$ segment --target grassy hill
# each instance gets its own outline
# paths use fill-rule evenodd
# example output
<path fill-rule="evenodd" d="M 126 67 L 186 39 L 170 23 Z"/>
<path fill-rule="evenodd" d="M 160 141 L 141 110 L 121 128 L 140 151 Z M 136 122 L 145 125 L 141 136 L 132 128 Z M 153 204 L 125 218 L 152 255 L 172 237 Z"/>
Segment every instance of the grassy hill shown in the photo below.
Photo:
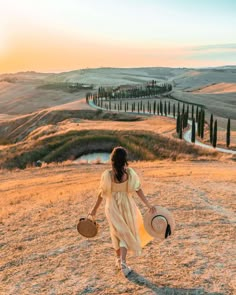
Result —
<path fill-rule="evenodd" d="M 48 129 L 52 125 L 58 125 L 56 124 L 69 119 L 77 119 L 78 122 L 80 118 L 81 119 L 93 120 L 114 121 L 137 121 L 143 119 L 139 116 L 104 112 L 100 111 L 90 110 L 42 110 L 44 111 L 35 112 L 31 114 L 20 116 L 15 119 L 7 120 L 0 122 L 0 136 L 1 134 L 0 144 L 5 142 L 14 143 L 20 141 L 25 140 L 30 133 L 32 133 L 44 126 Z M 48 133 L 46 131 L 45 134 L 40 134 L 42 136 Z"/>
<path fill-rule="evenodd" d="M 169 159 L 173 160 L 182 159 L 197 159 L 201 158 L 216 159 L 222 156 L 215 152 L 202 149 L 175 138 L 175 120 L 168 118 L 158 117 L 146 118 L 134 115 L 97 111 L 84 111 L 45 111 L 37 112 L 27 116 L 0 123 L 0 130 L 2 145 L 0 151 L 0 167 L 10 169 L 18 167 L 23 168 L 33 165 L 38 160 L 44 161 L 48 163 L 53 162 L 62 162 L 68 160 L 73 160 L 82 155 L 87 153 L 101 151 L 110 153 L 114 146 L 121 145 L 125 147 L 129 150 L 133 160 L 144 160 Z"/>

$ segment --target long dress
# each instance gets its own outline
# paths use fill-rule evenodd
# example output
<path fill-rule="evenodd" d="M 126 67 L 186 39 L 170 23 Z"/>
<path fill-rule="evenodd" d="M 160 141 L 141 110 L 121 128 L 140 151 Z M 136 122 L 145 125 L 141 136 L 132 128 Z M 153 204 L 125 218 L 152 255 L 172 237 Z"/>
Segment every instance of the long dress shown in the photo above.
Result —
<path fill-rule="evenodd" d="M 111 170 L 105 170 L 101 176 L 100 187 L 101 196 L 106 199 L 105 212 L 109 224 L 112 243 L 114 249 L 117 250 L 121 247 L 125 247 L 136 255 L 140 255 L 143 247 L 153 239 L 145 230 L 141 213 L 136 204 L 133 198 L 134 193 L 140 189 L 141 187 L 139 178 L 135 171 L 131 168 L 127 168 L 128 178 L 125 182 L 119 183 L 113 182 L 111 176 Z"/>

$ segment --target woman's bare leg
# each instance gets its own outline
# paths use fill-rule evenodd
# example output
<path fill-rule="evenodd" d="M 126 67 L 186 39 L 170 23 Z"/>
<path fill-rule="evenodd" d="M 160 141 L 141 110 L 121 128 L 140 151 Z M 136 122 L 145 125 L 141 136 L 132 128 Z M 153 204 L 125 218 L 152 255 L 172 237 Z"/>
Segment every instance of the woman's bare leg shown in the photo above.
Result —
<path fill-rule="evenodd" d="M 120 247 L 121 255 L 121 269 L 124 275 L 126 276 L 131 272 L 131 268 L 126 265 L 126 261 L 127 249 L 126 247 Z"/>
<path fill-rule="evenodd" d="M 121 254 L 120 252 L 120 248 L 117 250 L 116 251 L 117 258 L 120 258 Z"/>
<path fill-rule="evenodd" d="M 122 262 L 126 262 L 127 249 L 124 247 L 120 247 L 120 252 L 121 260 Z"/>
<path fill-rule="evenodd" d="M 120 252 L 120 248 L 117 250 L 115 250 L 116 254 L 116 261 L 115 265 L 117 269 L 121 269 L 121 261 Z"/>

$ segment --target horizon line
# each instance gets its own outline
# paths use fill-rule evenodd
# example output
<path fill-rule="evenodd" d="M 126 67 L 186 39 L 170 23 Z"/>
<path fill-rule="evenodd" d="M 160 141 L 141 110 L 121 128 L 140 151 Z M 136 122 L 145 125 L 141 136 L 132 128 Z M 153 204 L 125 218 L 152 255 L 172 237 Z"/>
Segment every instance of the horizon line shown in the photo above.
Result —
<path fill-rule="evenodd" d="M 54 74 L 67 73 L 75 71 L 86 70 L 90 70 L 109 69 L 143 69 L 148 68 L 146 69 L 156 68 L 183 69 L 208 69 L 219 68 L 236 67 L 236 64 L 225 64 L 227 65 L 212 66 L 184 67 L 186 66 L 181 67 L 181 66 L 172 67 L 168 66 L 144 66 L 128 67 L 130 66 L 124 67 L 116 67 L 108 66 L 92 67 L 78 68 L 69 70 L 61 71 L 50 71 L 42 72 L 34 70 L 30 70 L 14 72 L 0 72 L 0 75 L 7 75 L 22 74 L 26 73 L 43 74 Z"/>

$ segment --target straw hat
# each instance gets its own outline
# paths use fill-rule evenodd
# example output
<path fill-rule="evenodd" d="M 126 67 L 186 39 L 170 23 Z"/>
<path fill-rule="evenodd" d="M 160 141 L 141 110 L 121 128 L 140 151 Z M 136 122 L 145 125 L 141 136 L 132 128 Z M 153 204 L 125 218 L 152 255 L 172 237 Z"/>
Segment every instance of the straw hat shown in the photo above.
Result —
<path fill-rule="evenodd" d="M 95 221 L 93 217 L 89 218 L 88 216 L 84 218 L 80 218 L 80 219 L 77 225 L 77 231 L 83 236 L 89 238 L 95 237 L 97 235 L 98 231 L 98 225 L 96 221 Z"/>
<path fill-rule="evenodd" d="M 161 241 L 173 234 L 175 227 L 175 223 L 174 218 L 170 211 L 169 212 L 166 208 L 159 206 L 155 206 L 156 210 L 156 213 L 152 213 L 148 210 L 144 215 L 144 226 L 146 230 L 149 234 L 155 238 L 156 238 Z"/>

